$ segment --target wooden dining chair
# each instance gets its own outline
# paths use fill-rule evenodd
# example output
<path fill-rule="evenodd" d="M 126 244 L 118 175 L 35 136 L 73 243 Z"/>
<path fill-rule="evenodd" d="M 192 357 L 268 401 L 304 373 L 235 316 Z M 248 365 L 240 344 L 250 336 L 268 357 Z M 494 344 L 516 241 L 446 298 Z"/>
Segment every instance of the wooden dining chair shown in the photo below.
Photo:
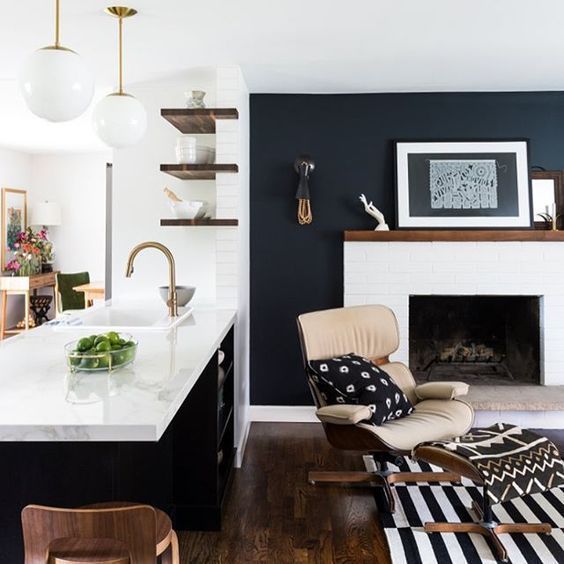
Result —
<path fill-rule="evenodd" d="M 25 553 L 25 564 L 54 564 L 88 562 L 119 564 L 147 564 L 156 561 L 157 530 L 155 509 L 147 505 L 130 505 L 119 507 L 92 509 L 68 509 L 31 505 L 27 505 L 21 513 Z"/>

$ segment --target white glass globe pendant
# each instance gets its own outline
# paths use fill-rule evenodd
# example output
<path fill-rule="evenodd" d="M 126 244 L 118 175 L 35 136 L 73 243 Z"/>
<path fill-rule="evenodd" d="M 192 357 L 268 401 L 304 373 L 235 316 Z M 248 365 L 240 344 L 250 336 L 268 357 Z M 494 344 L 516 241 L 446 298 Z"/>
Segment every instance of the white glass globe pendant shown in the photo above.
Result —
<path fill-rule="evenodd" d="M 32 113 L 49 121 L 60 122 L 71 120 L 82 114 L 90 104 L 94 91 L 94 83 L 92 75 L 78 54 L 60 44 L 60 1 L 56 0 L 55 9 L 55 41 L 54 45 L 41 48 L 28 57 L 21 71 L 19 79 L 20 88 L 26 104 Z"/>
<path fill-rule="evenodd" d="M 145 109 L 141 102 L 131 95 L 125 92 L 123 86 L 123 19 L 133 16 L 138 12 L 134 9 L 119 6 L 106 8 L 106 13 L 118 18 L 119 26 L 119 86 L 117 91 L 105 97 L 96 105 L 93 116 L 94 129 L 103 142 L 114 148 L 120 148 L 136 144 L 144 135 L 147 124 L 147 118 Z"/>

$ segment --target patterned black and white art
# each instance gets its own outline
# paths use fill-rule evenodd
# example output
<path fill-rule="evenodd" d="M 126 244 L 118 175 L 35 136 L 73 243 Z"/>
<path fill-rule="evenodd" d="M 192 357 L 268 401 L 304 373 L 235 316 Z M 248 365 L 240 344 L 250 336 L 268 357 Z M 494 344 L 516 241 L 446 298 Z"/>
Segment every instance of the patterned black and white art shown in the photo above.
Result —
<path fill-rule="evenodd" d="M 470 508 L 472 501 L 481 502 L 481 489 L 463 477 L 461 486 L 447 483 L 429 485 L 425 484 L 395 485 L 392 490 L 396 500 L 396 510 L 394 514 L 380 513 L 393 564 L 493 564 L 498 562 L 485 538 L 480 534 L 457 533 L 426 533 L 423 529 L 424 522 L 471 522 L 476 519 Z M 556 488 L 548 491 L 518 498 L 492 506 L 494 518 L 501 522 L 550 523 L 553 528 L 551 534 L 503 534 L 502 539 L 512 564 L 564 564 L 564 490 Z M 416 463 L 406 461 L 411 471 L 442 471 L 424 462 Z"/>
<path fill-rule="evenodd" d="M 324 400 L 329 404 L 354 404 L 367 405 L 372 412 L 371 422 L 375 425 L 381 425 L 386 422 L 406 416 L 413 412 L 413 406 L 407 397 L 386 372 L 366 358 L 351 353 L 339 357 L 309 362 L 310 376 L 313 383 L 319 390 Z"/>
<path fill-rule="evenodd" d="M 527 156 L 527 141 L 442 142 L 396 142 L 396 187 L 398 228 L 473 228 L 528 227 L 532 226 L 532 211 Z"/>
<path fill-rule="evenodd" d="M 429 159 L 429 184 L 432 209 L 498 209 L 498 179 L 496 161 L 492 159 L 441 160 Z"/>
<path fill-rule="evenodd" d="M 486 486 L 491 503 L 497 503 L 528 494 L 539 493 L 557 487 L 564 487 L 564 463 L 555 445 L 547 438 L 515 425 L 499 423 L 486 428 L 476 429 L 451 441 L 442 441 L 432 443 L 469 460 L 478 471 Z"/>

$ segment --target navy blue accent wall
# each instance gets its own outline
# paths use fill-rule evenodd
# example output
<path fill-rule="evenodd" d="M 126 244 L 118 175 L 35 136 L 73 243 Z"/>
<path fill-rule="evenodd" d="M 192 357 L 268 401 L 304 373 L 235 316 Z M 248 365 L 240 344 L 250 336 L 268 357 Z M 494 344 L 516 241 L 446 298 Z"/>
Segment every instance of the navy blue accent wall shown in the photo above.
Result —
<path fill-rule="evenodd" d="M 393 139 L 479 139 L 530 138 L 531 164 L 550 169 L 564 169 L 564 93 L 442 93 L 420 94 L 306 95 L 251 95 L 251 403 L 257 405 L 304 405 L 312 403 L 303 373 L 295 320 L 297 313 L 342 306 L 343 282 L 343 229 L 373 229 L 373 223 L 356 198 L 362 191 L 384 212 L 390 224 L 394 225 Z M 310 153 L 317 164 L 311 181 L 313 225 L 299 226 L 296 219 L 296 200 L 297 176 L 293 169 L 294 160 L 299 153 Z"/>

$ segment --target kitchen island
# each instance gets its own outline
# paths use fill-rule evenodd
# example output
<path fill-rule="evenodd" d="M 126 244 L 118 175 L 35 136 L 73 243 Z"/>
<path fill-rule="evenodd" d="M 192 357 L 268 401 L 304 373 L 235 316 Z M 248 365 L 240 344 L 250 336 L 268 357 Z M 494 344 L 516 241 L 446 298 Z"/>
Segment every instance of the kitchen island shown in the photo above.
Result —
<path fill-rule="evenodd" d="M 110 500 L 137 501 L 154 505 L 168 511 L 177 529 L 219 529 L 221 522 L 221 509 L 234 460 L 234 311 L 199 309 L 172 330 L 130 330 L 139 344 L 135 363 L 113 373 L 69 373 L 64 354 L 64 344 L 97 331 L 79 325 L 70 327 L 43 327 L 3 342 L 0 346 L 0 472 L 3 486 L 0 496 L 0 562 L 23 562 L 19 513 L 27 503 L 69 507 Z M 225 358 L 220 366 L 219 349 L 223 351 Z"/>

